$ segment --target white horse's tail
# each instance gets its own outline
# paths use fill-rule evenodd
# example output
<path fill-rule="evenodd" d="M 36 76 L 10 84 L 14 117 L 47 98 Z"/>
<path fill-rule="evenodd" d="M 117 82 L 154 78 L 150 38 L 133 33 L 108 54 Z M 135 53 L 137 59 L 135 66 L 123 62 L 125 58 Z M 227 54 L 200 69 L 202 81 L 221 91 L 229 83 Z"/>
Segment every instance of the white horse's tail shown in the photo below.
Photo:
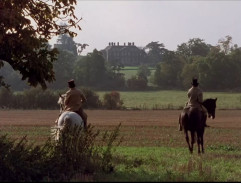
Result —
<path fill-rule="evenodd" d="M 51 137 L 56 141 L 58 141 L 60 136 L 60 133 L 63 128 L 63 126 L 54 126 L 52 127 L 51 128 Z"/>

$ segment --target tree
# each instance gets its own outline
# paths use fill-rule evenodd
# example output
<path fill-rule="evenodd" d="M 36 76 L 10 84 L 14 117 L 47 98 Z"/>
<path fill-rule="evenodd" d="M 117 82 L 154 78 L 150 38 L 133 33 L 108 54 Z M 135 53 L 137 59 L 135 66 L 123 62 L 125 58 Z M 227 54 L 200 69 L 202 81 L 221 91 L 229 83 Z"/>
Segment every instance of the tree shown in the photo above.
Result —
<path fill-rule="evenodd" d="M 190 39 L 187 43 L 183 43 L 180 45 L 178 45 L 177 52 L 178 53 L 181 55 L 182 55 L 187 58 L 187 57 L 194 56 L 207 56 L 208 52 L 209 53 L 211 46 L 211 45 L 206 44 L 203 39 L 197 38 L 192 38 L 194 39 Z"/>
<path fill-rule="evenodd" d="M 219 39 L 217 47 L 221 50 L 220 51 L 224 53 L 225 55 L 231 52 L 232 48 L 232 37 L 228 35 L 225 37 L 226 39 L 223 38 Z"/>
<path fill-rule="evenodd" d="M 55 79 L 53 68 L 53 62 L 57 59 L 58 49 L 49 49 L 48 41 L 54 36 L 57 36 L 63 34 L 68 34 L 72 37 L 77 36 L 76 32 L 70 30 L 70 28 L 77 28 L 77 30 L 82 30 L 78 24 L 81 19 L 77 18 L 74 13 L 76 2 L 76 0 L 7 0 L 1 0 L 0 3 L 0 68 L 4 65 L 4 61 L 10 64 L 14 70 L 19 71 L 22 76 L 22 80 L 27 80 L 30 86 L 34 86 L 35 87 L 40 84 L 44 90 L 47 87 L 46 82 L 53 82 Z M 0 78 L 0 86 L 7 86 L 3 78 Z M 67 22 L 63 25 L 58 22 Z"/>
<path fill-rule="evenodd" d="M 138 67 L 137 74 L 140 78 L 140 76 L 145 76 L 143 77 L 147 78 L 151 75 L 151 71 L 149 70 L 148 66 L 144 65 L 141 65 Z"/>
<path fill-rule="evenodd" d="M 73 39 L 73 37 L 70 37 L 70 36 L 66 34 L 61 34 L 63 35 L 60 35 L 57 41 L 58 45 L 57 43 L 57 48 L 62 50 L 66 50 L 70 52 L 76 56 L 77 56 L 77 46 Z"/>
<path fill-rule="evenodd" d="M 90 46 L 88 44 L 84 43 L 85 44 L 77 43 L 73 40 L 73 37 L 72 37 L 67 34 L 62 34 L 60 35 L 59 36 L 57 42 L 59 44 L 55 44 L 55 47 L 62 50 L 66 50 L 72 52 L 76 57 L 79 53 L 79 56 L 83 50 L 84 50 L 86 46 Z"/>
<path fill-rule="evenodd" d="M 158 41 L 154 42 L 152 42 L 146 45 L 147 46 L 143 49 L 145 50 L 149 53 L 147 53 L 147 58 L 149 61 L 150 65 L 154 65 L 154 66 L 159 62 L 162 60 L 162 55 L 166 52 L 165 45 L 162 43 L 158 43 Z"/>
<path fill-rule="evenodd" d="M 75 76 L 78 84 L 90 87 L 100 86 L 104 84 L 103 83 L 106 77 L 106 73 L 107 71 L 105 65 L 105 60 L 101 52 L 95 49 L 92 53 L 88 53 L 87 56 L 77 61 L 74 71 Z"/>
<path fill-rule="evenodd" d="M 167 51 L 163 56 L 163 61 L 157 65 L 156 70 L 154 74 L 153 82 L 157 85 L 164 88 L 176 88 L 176 87 L 181 85 L 180 79 L 180 75 L 183 67 L 183 63 L 179 56 L 173 51 Z"/>
<path fill-rule="evenodd" d="M 48 86 L 48 87 L 56 89 L 62 89 L 67 87 L 67 84 L 66 84 L 69 79 L 74 78 L 73 69 L 74 69 L 74 65 L 76 61 L 77 57 L 71 52 L 63 50 L 60 50 L 58 56 L 57 63 L 56 61 L 53 65 L 53 67 L 55 74 L 55 81 L 49 85 Z"/>

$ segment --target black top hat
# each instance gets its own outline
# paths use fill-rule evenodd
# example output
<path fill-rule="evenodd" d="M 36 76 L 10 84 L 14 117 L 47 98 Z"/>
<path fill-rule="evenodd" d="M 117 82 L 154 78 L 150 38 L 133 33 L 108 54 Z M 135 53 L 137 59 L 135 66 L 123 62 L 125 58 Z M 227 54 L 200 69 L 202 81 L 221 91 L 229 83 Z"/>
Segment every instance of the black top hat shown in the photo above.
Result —
<path fill-rule="evenodd" d="M 196 78 L 195 77 L 192 81 L 192 85 L 194 86 L 198 86 L 199 83 L 198 83 Z"/>
<path fill-rule="evenodd" d="M 74 80 L 72 79 L 68 81 L 68 84 L 70 88 L 74 88 L 75 86 Z"/>

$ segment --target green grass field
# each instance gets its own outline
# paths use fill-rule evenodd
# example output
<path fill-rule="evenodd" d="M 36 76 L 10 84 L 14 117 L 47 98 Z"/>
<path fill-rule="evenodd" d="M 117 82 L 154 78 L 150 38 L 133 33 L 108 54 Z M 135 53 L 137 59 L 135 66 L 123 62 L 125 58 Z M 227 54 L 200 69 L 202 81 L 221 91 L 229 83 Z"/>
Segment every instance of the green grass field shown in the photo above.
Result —
<path fill-rule="evenodd" d="M 125 67 L 119 72 L 125 74 L 125 78 L 126 80 L 131 78 L 131 77 L 136 75 L 137 73 L 138 67 Z M 150 74 L 149 78 L 154 74 L 155 70 L 154 68 L 149 68 L 151 72 L 151 76 Z"/>
<path fill-rule="evenodd" d="M 185 104 L 187 101 L 187 91 L 162 90 L 164 91 L 145 91 L 135 92 L 137 91 L 129 92 L 125 92 L 121 91 L 120 94 L 121 98 L 124 102 L 124 106 L 128 108 L 153 109 L 182 109 Z M 241 109 L 241 93 L 216 92 L 204 92 L 204 99 L 209 98 L 218 98 L 217 103 L 217 109 Z M 101 101 L 103 99 L 103 95 L 107 92 L 97 92 L 100 97 Z"/>
<path fill-rule="evenodd" d="M 215 150 L 209 149 L 208 153 L 203 155 L 191 154 L 188 153 L 186 148 L 158 147 L 144 147 L 140 148 L 134 147 L 121 147 L 116 149 L 116 173 L 102 177 L 98 177 L 98 181 L 126 181 L 133 182 L 131 181 L 144 182 L 161 182 L 165 181 L 172 182 L 180 182 L 184 181 L 189 182 L 224 182 L 241 181 L 241 171 L 240 167 L 241 161 L 241 151 L 237 152 L 221 150 Z"/>
<path fill-rule="evenodd" d="M 197 150 L 197 145 L 195 142 L 193 155 L 189 153 L 184 137 L 183 133 L 176 131 L 176 128 L 172 127 L 159 127 L 151 126 L 147 127 L 123 126 L 120 131 L 120 137 L 124 135 L 124 139 L 120 146 L 114 148 L 112 152 L 113 156 L 113 164 L 115 168 L 113 173 L 109 174 L 96 174 L 92 177 L 94 181 L 101 182 L 118 182 L 122 181 L 135 182 L 147 182 L 145 181 L 161 182 L 165 181 L 172 182 L 188 181 L 193 182 L 240 182 L 241 178 L 241 170 L 240 166 L 241 162 L 241 146 L 240 139 L 241 135 L 239 129 L 211 128 L 206 130 L 205 141 L 205 154 L 198 155 Z M 31 142 L 44 142 L 50 132 L 48 127 L 32 127 L 16 126 L 14 127 L 6 127 L 4 131 L 13 136 L 23 136 L 27 134 Z M 129 131 L 129 134 L 122 133 Z M 153 138 L 153 136 L 158 136 L 158 138 Z M 103 131 L 105 127 L 100 128 Z"/>

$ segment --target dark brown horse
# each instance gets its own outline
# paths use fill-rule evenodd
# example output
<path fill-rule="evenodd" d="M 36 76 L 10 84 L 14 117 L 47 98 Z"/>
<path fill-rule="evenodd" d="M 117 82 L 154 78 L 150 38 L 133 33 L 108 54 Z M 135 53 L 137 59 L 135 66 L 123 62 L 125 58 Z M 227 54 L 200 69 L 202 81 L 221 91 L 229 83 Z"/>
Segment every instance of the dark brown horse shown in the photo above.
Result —
<path fill-rule="evenodd" d="M 192 108 L 192 107 L 186 112 L 183 110 L 179 117 L 179 123 L 182 124 L 182 128 L 183 127 L 186 139 L 191 154 L 193 151 L 193 145 L 195 142 L 195 137 L 197 137 L 198 151 L 198 153 L 201 153 L 200 149 L 200 145 L 202 149 L 202 153 L 204 153 L 203 140 L 203 138 L 207 117 L 204 113 L 203 111 L 202 111 L 198 108 Z M 201 104 L 207 109 L 208 113 L 208 117 L 213 119 L 215 118 L 215 114 L 216 104 L 217 98 L 215 99 L 207 99 Z M 188 131 L 190 131 L 191 135 L 191 143 L 190 145 Z"/>

